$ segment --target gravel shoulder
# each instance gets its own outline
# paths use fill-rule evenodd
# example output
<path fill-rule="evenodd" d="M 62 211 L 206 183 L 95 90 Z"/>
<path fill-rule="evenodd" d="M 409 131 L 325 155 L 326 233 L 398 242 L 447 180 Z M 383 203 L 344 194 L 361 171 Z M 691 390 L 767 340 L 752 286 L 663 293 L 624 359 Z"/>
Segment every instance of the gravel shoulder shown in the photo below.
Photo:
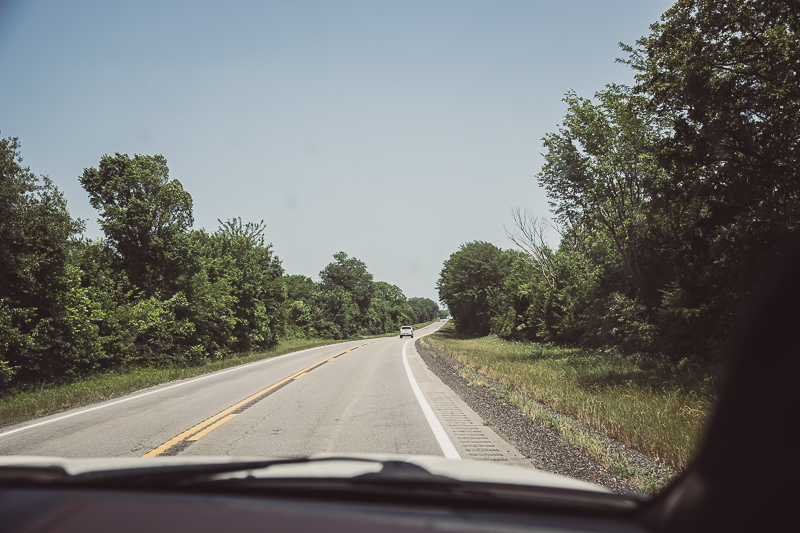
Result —
<path fill-rule="evenodd" d="M 509 391 L 502 385 L 484 376 L 487 386 L 472 386 L 458 372 L 466 370 L 477 375 L 474 371 L 438 349 L 424 346 L 417 340 L 414 346 L 430 370 L 435 374 L 491 426 L 494 431 L 532 461 L 534 468 L 597 484 L 617 493 L 643 495 L 645 491 L 630 480 L 616 475 L 563 441 L 562 437 L 549 428 L 537 424 L 516 407 L 503 400 L 503 394 Z M 675 475 L 675 471 L 601 433 L 542 404 L 537 404 L 547 413 L 602 442 L 608 454 L 615 456 L 623 456 L 629 467 L 653 479 L 665 482 Z"/>

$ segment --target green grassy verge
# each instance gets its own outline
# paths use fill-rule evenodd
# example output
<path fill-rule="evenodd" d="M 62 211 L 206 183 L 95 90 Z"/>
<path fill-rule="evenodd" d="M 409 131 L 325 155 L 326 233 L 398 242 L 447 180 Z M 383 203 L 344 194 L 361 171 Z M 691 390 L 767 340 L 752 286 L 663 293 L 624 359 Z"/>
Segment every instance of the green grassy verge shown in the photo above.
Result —
<path fill-rule="evenodd" d="M 533 343 L 511 342 L 492 336 L 477 338 L 462 338 L 449 323 L 438 332 L 426 338 L 431 345 L 449 354 L 461 363 L 519 393 L 516 398 L 511 393 L 507 401 L 518 406 L 538 423 L 551 427 L 569 442 L 586 452 L 611 469 L 623 469 L 626 465 L 604 459 L 590 450 L 595 444 L 576 442 L 586 438 L 543 412 L 524 397 L 532 398 L 588 425 L 678 471 L 685 469 L 694 453 L 704 424 L 712 408 L 715 397 L 715 381 L 713 369 L 702 369 L 688 365 L 638 360 L 617 355 Z M 467 380 L 480 386 L 479 376 Z"/>
<path fill-rule="evenodd" d="M 564 443 L 578 450 L 608 470 L 614 475 L 626 479 L 647 493 L 656 494 L 673 478 L 657 472 L 645 472 L 631 466 L 625 456 L 618 451 L 610 450 L 604 440 L 598 438 L 584 427 L 576 424 L 572 419 L 546 411 L 541 404 L 516 391 L 510 389 L 500 390 L 491 386 L 487 378 L 468 367 L 456 366 L 455 371 L 472 386 L 483 386 L 496 393 L 497 397 L 516 407 L 529 416 L 534 423 L 548 428 L 561 437 Z M 483 425 L 490 425 L 491 421 L 485 420 Z M 424 345 L 427 339 L 423 339 Z"/>
<path fill-rule="evenodd" d="M 36 390 L 8 394 L 0 399 L 0 425 L 16 422 L 24 419 L 121 395 L 168 382 L 192 377 L 211 372 L 305 349 L 348 341 L 298 339 L 281 341 L 277 347 L 268 351 L 246 354 L 191 367 L 155 368 L 140 368 L 106 373 L 64 385 L 43 387 Z"/>

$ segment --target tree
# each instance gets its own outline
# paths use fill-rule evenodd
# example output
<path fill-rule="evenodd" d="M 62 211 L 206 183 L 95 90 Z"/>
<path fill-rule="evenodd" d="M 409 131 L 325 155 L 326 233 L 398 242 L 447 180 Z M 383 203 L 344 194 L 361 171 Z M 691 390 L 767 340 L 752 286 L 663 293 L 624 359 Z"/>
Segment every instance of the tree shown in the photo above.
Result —
<path fill-rule="evenodd" d="M 703 255 L 701 248 L 711 249 L 713 255 L 705 261 L 738 271 L 733 275 L 718 270 L 714 275 L 729 278 L 741 295 L 752 291 L 776 252 L 780 253 L 800 224 L 800 87 L 800 1 L 775 2 L 770 0 L 680 0 L 662 16 L 662 21 L 651 26 L 651 34 L 638 40 L 637 47 L 623 46 L 630 58 L 624 61 L 636 71 L 637 92 L 648 97 L 649 108 L 672 122 L 673 130 L 665 145 L 665 163 L 672 168 L 670 188 L 690 197 L 704 198 L 703 208 L 694 224 L 703 235 L 689 253 Z"/>
<path fill-rule="evenodd" d="M 373 334 L 380 334 L 396 330 L 403 324 L 410 320 L 411 308 L 405 296 L 400 288 L 385 282 L 379 281 L 374 283 L 374 290 L 368 313 L 368 333 Z"/>
<path fill-rule="evenodd" d="M 678 0 L 635 46 L 622 46 L 629 56 L 625 62 L 637 72 L 635 92 L 645 97 L 650 111 L 671 122 L 672 130 L 663 143 L 661 161 L 670 176 L 663 193 L 664 202 L 691 215 L 685 223 L 677 226 L 677 244 L 671 252 L 677 273 L 663 291 L 663 304 L 659 312 L 663 332 L 677 341 L 670 350 L 683 352 L 698 339 L 712 339 L 709 352 L 717 351 L 730 333 L 737 308 L 747 302 L 763 283 L 766 273 L 800 228 L 800 60 L 800 1 Z"/>
<path fill-rule="evenodd" d="M 638 40 L 637 48 L 623 45 L 630 57 L 624 61 L 637 71 L 637 92 L 648 96 L 648 104 L 656 113 L 671 120 L 674 127 L 670 156 L 677 164 L 678 178 L 704 181 L 704 192 L 713 195 L 715 202 L 738 211 L 757 209 L 760 202 L 767 200 L 770 208 L 796 204 L 797 174 L 800 140 L 800 42 L 800 2 L 761 0 L 680 0 L 662 16 L 662 21 L 651 26 L 651 34 Z M 700 167 L 707 169 L 700 176 Z M 785 214 L 783 208 L 775 214 Z"/>
<path fill-rule="evenodd" d="M 83 222 L 71 218 L 64 197 L 48 178 L 37 178 L 28 167 L 23 167 L 18 138 L 0 139 L 0 388 L 13 380 L 18 383 L 58 379 L 93 370 L 101 356 L 98 344 L 97 330 L 91 320 L 95 307 L 80 286 L 80 273 L 71 260 L 71 252 L 83 227 Z"/>
<path fill-rule="evenodd" d="M 655 114 L 647 112 L 642 98 L 632 95 L 628 88 L 613 85 L 596 94 L 598 104 L 569 92 L 564 99 L 569 109 L 558 132 L 547 134 L 543 140 L 546 148 L 545 163 L 537 178 L 545 188 L 560 223 L 570 226 L 580 224 L 606 233 L 618 252 L 632 280 L 635 296 L 638 301 L 651 301 L 658 293 L 648 285 L 644 270 L 642 250 L 648 229 L 648 218 L 652 217 L 650 201 L 667 176 L 658 161 L 656 147 L 661 138 L 664 126 Z M 538 259 L 537 264 L 548 263 L 543 259 Z"/>
<path fill-rule="evenodd" d="M 316 283 L 309 277 L 302 275 L 284 275 L 282 279 L 286 294 L 285 302 L 286 306 L 286 338 L 311 338 L 316 337 L 318 333 L 315 326 L 314 311 L 318 311 L 318 304 L 319 290 Z"/>
<path fill-rule="evenodd" d="M 365 263 L 353 257 L 349 258 L 345 252 L 339 252 L 334 254 L 335 261 L 327 265 L 319 274 L 323 287 L 328 288 L 335 286 L 339 287 L 349 293 L 359 308 L 361 314 L 364 315 L 369 307 L 373 292 L 373 276 L 368 271 Z"/>
<path fill-rule="evenodd" d="M 557 282 L 557 271 L 556 256 L 546 242 L 546 232 L 554 226 L 550 223 L 540 219 L 527 210 L 523 210 L 519 208 L 513 208 L 512 214 L 515 230 L 506 229 L 507 238 L 523 252 L 522 259 L 530 266 L 535 269 L 551 290 L 555 290 Z"/>
<path fill-rule="evenodd" d="M 288 302 L 301 301 L 311 304 L 317 296 L 318 290 L 317 284 L 309 277 L 302 275 L 284 275 L 283 280 L 286 291 L 286 299 Z"/>
<path fill-rule="evenodd" d="M 100 211 L 100 223 L 110 247 L 117 257 L 120 269 L 124 269 L 131 283 L 148 297 L 164 291 L 170 294 L 176 290 L 175 281 L 179 279 L 185 267 L 185 247 L 182 242 L 193 223 L 191 196 L 176 179 L 169 179 L 166 159 L 162 155 L 146 156 L 137 154 L 132 158 L 125 154 L 116 153 L 113 157 L 106 155 L 102 157 L 98 168 L 86 168 L 79 180 L 89 194 L 91 205 Z"/>
<path fill-rule="evenodd" d="M 319 318 L 315 324 L 317 330 L 323 338 L 345 339 L 357 336 L 363 328 L 363 319 L 358 306 L 349 292 L 337 284 L 323 288 L 320 292 L 318 300 L 319 312 Z"/>
<path fill-rule="evenodd" d="M 428 298 L 421 298 L 416 297 L 408 299 L 408 303 L 413 312 L 412 321 L 414 323 L 418 323 L 432 321 L 437 318 L 439 309 L 437 304 Z"/>
<path fill-rule="evenodd" d="M 446 304 L 455 322 L 456 329 L 461 333 L 486 335 L 490 330 L 492 318 L 500 313 L 501 293 L 505 277 L 508 271 L 508 258 L 504 252 L 490 243 L 479 241 L 464 244 L 445 261 L 437 285 L 440 300 Z"/>
<path fill-rule="evenodd" d="M 230 317 L 229 325 L 222 330 L 225 334 L 220 338 L 227 352 L 241 352 L 272 347 L 277 343 L 285 325 L 283 307 L 284 298 L 283 271 L 280 260 L 273 253 L 271 244 L 266 244 L 263 235 L 265 227 L 263 223 L 242 223 L 241 218 L 220 222 L 220 230 L 209 236 L 198 233 L 198 239 L 204 248 L 203 275 L 212 287 L 218 287 L 219 297 L 224 297 L 222 308 L 226 309 Z M 195 312 L 199 314 L 205 313 L 204 309 L 195 307 Z"/>

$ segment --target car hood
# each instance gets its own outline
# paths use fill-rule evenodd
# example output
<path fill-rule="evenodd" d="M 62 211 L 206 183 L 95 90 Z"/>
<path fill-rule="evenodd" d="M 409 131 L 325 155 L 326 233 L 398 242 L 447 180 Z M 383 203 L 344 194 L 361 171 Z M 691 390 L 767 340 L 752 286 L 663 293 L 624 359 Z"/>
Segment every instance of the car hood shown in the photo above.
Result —
<path fill-rule="evenodd" d="M 124 476 L 134 472 L 140 477 L 165 471 L 196 472 L 200 473 L 215 472 L 217 477 L 230 478 L 244 477 L 264 479 L 272 478 L 289 479 L 344 479 L 367 475 L 377 475 L 407 479 L 413 477 L 423 482 L 428 475 L 432 479 L 446 479 L 465 483 L 496 484 L 600 492 L 609 492 L 599 486 L 573 479 L 528 468 L 467 460 L 456 460 L 435 456 L 417 456 L 386 454 L 317 454 L 304 458 L 232 457 L 226 456 L 134 458 L 70 458 L 31 456 L 14 456 L 0 457 L 0 481 L 5 479 L 53 481 L 82 478 L 92 474 Z"/>

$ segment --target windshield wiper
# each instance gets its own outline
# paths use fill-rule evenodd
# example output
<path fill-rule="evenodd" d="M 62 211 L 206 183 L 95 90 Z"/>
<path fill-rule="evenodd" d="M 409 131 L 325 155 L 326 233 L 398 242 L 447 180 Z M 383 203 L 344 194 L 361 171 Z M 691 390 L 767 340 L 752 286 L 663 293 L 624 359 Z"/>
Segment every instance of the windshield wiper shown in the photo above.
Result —
<path fill-rule="evenodd" d="M 43 484 L 135 487 L 140 486 L 183 487 L 218 481 L 228 482 L 245 479 L 261 479 L 257 474 L 275 466 L 338 462 L 375 464 L 380 466 L 380 470 L 349 476 L 333 476 L 337 479 L 359 479 L 366 482 L 382 480 L 395 482 L 402 481 L 423 481 L 427 482 L 456 481 L 444 476 L 433 474 L 421 466 L 403 461 L 341 456 L 311 457 L 252 460 L 218 463 L 161 464 L 114 469 L 101 469 L 71 474 L 65 467 L 58 465 L 18 465 L 0 466 L 0 484 Z M 247 473 L 247 477 L 221 476 L 227 474 L 238 474 Z M 315 479 L 316 476 L 302 475 L 302 479 Z"/>
<path fill-rule="evenodd" d="M 169 490 L 266 495 L 332 498 L 387 499 L 393 501 L 419 501 L 428 504 L 435 502 L 465 505 L 563 508 L 610 512 L 627 512 L 638 508 L 639 502 L 634 499 L 608 493 L 509 483 L 462 480 L 434 473 L 413 462 L 349 456 L 310 457 L 181 464 L 143 462 L 139 465 L 123 468 L 103 468 L 74 473 L 59 465 L 18 465 L 0 466 L 0 485 L 66 487 L 95 489 L 111 488 L 129 490 Z"/>

